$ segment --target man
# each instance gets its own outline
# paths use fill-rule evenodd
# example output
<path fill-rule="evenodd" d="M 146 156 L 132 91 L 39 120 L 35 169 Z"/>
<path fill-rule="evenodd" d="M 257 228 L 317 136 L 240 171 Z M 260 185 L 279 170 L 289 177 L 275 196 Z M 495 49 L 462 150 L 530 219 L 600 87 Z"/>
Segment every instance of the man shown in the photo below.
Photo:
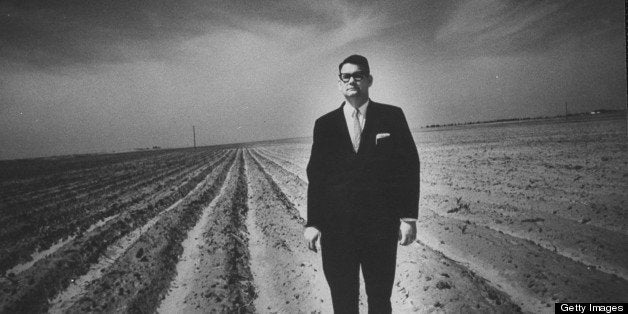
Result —
<path fill-rule="evenodd" d="M 369 313 L 391 313 L 390 299 L 395 275 L 397 243 L 407 245 L 415 241 L 418 212 L 419 182 L 419 162 L 417 150 L 401 108 L 370 101 L 368 92 L 373 82 L 367 58 L 354 54 L 340 63 L 338 86 L 345 99 L 341 107 L 317 119 L 315 123 L 312 150 L 307 172 L 309 182 L 307 222 L 304 234 L 310 250 L 317 251 L 316 243 L 319 238 L 322 254 L 323 270 L 330 288 L 334 313 L 358 313 L 359 283 L 359 269 L 362 269 L 368 300 Z"/>

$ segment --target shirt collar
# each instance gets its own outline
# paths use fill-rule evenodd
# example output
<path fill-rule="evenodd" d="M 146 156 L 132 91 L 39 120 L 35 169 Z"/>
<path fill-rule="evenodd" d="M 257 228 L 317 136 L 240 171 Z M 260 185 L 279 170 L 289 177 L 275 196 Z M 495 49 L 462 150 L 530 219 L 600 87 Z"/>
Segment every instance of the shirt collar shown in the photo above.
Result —
<path fill-rule="evenodd" d="M 346 116 L 351 116 L 353 113 L 355 109 L 352 105 L 345 101 L 345 105 L 343 106 L 343 110 Z M 361 106 L 359 108 L 360 115 L 365 119 L 366 115 L 367 108 L 370 103 L 370 99 L 366 99 L 368 100 Z"/>

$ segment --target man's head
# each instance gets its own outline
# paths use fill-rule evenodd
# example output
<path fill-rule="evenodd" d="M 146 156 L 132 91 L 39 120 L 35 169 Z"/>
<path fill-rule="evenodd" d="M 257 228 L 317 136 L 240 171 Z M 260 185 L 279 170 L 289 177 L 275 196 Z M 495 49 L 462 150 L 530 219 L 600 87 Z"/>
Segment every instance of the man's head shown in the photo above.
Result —
<path fill-rule="evenodd" d="M 364 56 L 358 55 L 351 55 L 343 60 L 339 65 L 339 72 L 342 73 L 342 68 L 344 64 L 349 63 L 357 65 L 362 69 L 360 70 L 364 71 L 367 76 L 370 72 L 368 61 Z"/>
<path fill-rule="evenodd" d="M 368 88 L 372 85 L 373 79 L 370 73 L 368 61 L 365 57 L 358 55 L 351 55 L 342 61 L 339 65 L 339 78 L 338 85 L 341 92 L 346 98 L 351 98 L 368 99 Z"/>

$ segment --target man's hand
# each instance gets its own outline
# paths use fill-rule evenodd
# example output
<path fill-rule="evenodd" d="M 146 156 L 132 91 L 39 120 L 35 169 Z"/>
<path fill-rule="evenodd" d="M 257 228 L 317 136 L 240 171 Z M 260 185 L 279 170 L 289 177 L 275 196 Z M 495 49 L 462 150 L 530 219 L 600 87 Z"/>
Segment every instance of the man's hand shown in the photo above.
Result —
<path fill-rule="evenodd" d="M 400 224 L 399 241 L 400 244 L 404 246 L 410 244 L 416 240 L 416 221 L 408 222 L 402 220 Z"/>
<path fill-rule="evenodd" d="M 307 227 L 304 232 L 304 236 L 309 250 L 316 252 L 318 252 L 316 244 L 317 241 L 320 237 L 320 232 L 317 228 L 313 227 Z"/>

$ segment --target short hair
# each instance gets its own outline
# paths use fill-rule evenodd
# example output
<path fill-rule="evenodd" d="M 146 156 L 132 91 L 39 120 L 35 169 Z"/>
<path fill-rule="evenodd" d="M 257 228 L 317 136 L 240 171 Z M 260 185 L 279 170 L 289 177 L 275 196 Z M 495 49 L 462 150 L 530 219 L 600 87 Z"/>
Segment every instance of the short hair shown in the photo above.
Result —
<path fill-rule="evenodd" d="M 354 54 L 344 59 L 339 65 L 339 74 L 341 71 L 341 69 L 343 65 L 349 63 L 358 65 L 366 74 L 370 74 L 370 70 L 367 58 L 363 56 Z"/>

